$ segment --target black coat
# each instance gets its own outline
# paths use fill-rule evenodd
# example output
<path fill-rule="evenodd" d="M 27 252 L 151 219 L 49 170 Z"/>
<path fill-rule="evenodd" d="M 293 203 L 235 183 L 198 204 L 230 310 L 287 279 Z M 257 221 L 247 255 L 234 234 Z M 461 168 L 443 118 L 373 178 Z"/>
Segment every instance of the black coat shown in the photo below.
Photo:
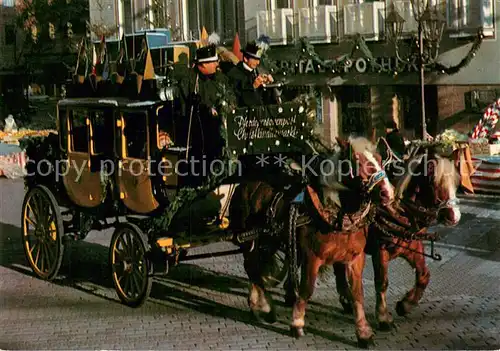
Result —
<path fill-rule="evenodd" d="M 243 62 L 239 62 L 235 67 L 230 70 L 227 75 L 233 87 L 237 100 L 238 106 L 242 107 L 259 106 L 263 105 L 263 90 L 260 86 L 257 90 L 253 87 L 253 83 L 257 77 L 257 72 L 248 70 L 243 66 Z"/>
<path fill-rule="evenodd" d="M 393 152 L 395 152 L 398 157 L 402 158 L 405 153 L 406 146 L 405 145 L 404 140 L 402 136 L 398 130 L 393 130 L 393 131 L 387 134 L 386 139 Z"/>
<path fill-rule="evenodd" d="M 201 73 L 196 68 L 189 70 L 188 76 L 180 81 L 179 92 L 183 113 L 181 124 L 183 138 L 181 144 L 186 145 L 189 126 L 189 122 L 192 110 L 191 134 L 190 143 L 192 150 L 190 154 L 197 158 L 206 155 L 207 160 L 219 157 L 223 146 L 223 140 L 220 133 L 221 124 L 221 120 L 220 116 L 212 116 L 212 107 L 220 113 L 221 104 L 225 97 L 224 86 L 226 89 L 229 87 L 227 79 L 222 73 L 218 72 L 214 75 L 206 76 Z M 197 75 L 198 77 L 198 90 L 195 95 L 195 87 Z"/>

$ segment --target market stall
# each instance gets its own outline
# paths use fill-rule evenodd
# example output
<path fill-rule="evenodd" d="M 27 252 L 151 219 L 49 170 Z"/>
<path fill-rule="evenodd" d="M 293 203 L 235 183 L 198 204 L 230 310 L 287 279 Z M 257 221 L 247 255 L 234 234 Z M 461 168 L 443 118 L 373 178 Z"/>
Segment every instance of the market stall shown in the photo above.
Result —
<path fill-rule="evenodd" d="M 0 177 L 6 177 L 12 179 L 20 178 L 24 176 L 24 167 L 26 163 L 26 156 L 24 151 L 19 145 L 19 140 L 26 137 L 45 136 L 54 130 L 42 130 L 40 131 L 24 129 L 24 130 L 4 132 L 6 131 L 0 131 Z"/>

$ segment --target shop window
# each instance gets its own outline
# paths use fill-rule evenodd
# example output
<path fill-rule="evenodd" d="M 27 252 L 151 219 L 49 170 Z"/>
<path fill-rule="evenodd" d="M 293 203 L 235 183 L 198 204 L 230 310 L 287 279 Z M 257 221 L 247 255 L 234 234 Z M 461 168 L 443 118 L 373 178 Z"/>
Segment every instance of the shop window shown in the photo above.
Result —
<path fill-rule="evenodd" d="M 126 154 L 125 157 L 146 160 L 148 155 L 147 151 L 148 141 L 147 116 L 146 112 L 135 112 L 133 113 L 123 112 L 124 126 L 125 150 Z"/>
<path fill-rule="evenodd" d="M 87 112 L 80 110 L 71 110 L 69 116 L 70 114 L 71 132 L 71 148 L 73 152 L 77 152 L 88 153 L 89 149 L 88 130 L 86 121 L 87 119 Z"/>

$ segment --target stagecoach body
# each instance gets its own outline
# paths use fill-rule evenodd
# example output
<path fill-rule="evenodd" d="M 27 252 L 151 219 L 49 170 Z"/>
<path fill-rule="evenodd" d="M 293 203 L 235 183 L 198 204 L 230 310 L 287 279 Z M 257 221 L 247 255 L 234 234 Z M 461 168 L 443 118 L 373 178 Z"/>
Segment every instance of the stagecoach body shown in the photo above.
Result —
<path fill-rule="evenodd" d="M 210 191 L 219 194 L 222 220 L 196 227 L 196 236 L 187 236 L 183 234 L 193 231 L 192 223 L 184 223 L 186 217 L 177 216 L 181 209 L 172 206 L 186 187 L 175 171 L 175 165 L 186 156 L 187 145 L 181 145 L 184 139 L 175 128 L 179 118 L 187 118 L 177 112 L 175 96 L 170 95 L 171 100 L 165 101 L 154 96 L 132 99 L 126 96 L 76 96 L 58 101 L 58 133 L 28 145 L 27 152 L 30 162 L 26 179 L 27 191 L 23 206 L 22 224 L 25 252 L 31 266 L 39 277 L 50 280 L 56 277 L 60 268 L 66 240 L 83 240 L 89 231 L 115 227 L 110 247 L 110 260 L 115 287 L 122 302 L 130 306 L 140 306 L 148 296 L 152 282 L 152 275 L 165 273 L 169 266 L 183 260 L 197 258 L 187 255 L 187 248 L 219 241 L 231 241 L 239 245 L 260 235 L 273 235 L 269 227 L 242 233 L 232 233 L 225 218 L 231 195 L 237 185 L 248 180 L 246 173 L 241 170 L 216 184 Z M 301 152 L 291 140 L 305 138 L 310 131 L 305 108 L 301 103 L 293 102 L 253 109 L 235 108 L 225 115 L 227 135 L 227 151 L 238 166 L 240 157 L 268 157 L 271 161 L 275 155 Z M 139 288 L 133 289 L 130 285 L 124 286 L 123 278 L 135 274 L 140 281 Z M 152 220 L 163 218 L 167 214 L 171 223 L 160 229 L 151 225 Z M 265 167 L 257 176 L 253 174 L 252 180 L 267 180 Z M 125 257 L 130 247 L 141 253 L 138 257 Z M 44 174 L 40 174 L 40 165 L 47 167 Z"/>

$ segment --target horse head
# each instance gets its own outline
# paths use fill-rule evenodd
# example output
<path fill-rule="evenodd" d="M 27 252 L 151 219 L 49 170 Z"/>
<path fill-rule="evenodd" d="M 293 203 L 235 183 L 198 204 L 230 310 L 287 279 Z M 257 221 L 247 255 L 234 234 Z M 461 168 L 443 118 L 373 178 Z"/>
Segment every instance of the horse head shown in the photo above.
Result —
<path fill-rule="evenodd" d="M 349 189 L 367 195 L 371 195 L 373 189 L 377 189 L 383 204 L 391 203 L 395 199 L 394 188 L 390 183 L 382 167 L 382 159 L 376 150 L 376 146 L 367 139 L 362 137 L 345 139 L 337 138 L 337 152 L 326 162 L 327 167 L 322 167 L 321 177 L 321 184 L 327 188 L 337 190 Z"/>
<path fill-rule="evenodd" d="M 454 163 L 448 159 L 438 155 L 433 149 L 427 149 L 426 153 L 414 156 L 409 161 L 405 176 L 403 177 L 398 185 L 398 198 L 409 200 L 419 207 L 424 208 L 429 215 L 436 218 L 440 222 L 448 226 L 454 226 L 458 224 L 461 218 L 461 214 L 456 195 L 460 180 L 459 174 L 455 167 Z"/>

